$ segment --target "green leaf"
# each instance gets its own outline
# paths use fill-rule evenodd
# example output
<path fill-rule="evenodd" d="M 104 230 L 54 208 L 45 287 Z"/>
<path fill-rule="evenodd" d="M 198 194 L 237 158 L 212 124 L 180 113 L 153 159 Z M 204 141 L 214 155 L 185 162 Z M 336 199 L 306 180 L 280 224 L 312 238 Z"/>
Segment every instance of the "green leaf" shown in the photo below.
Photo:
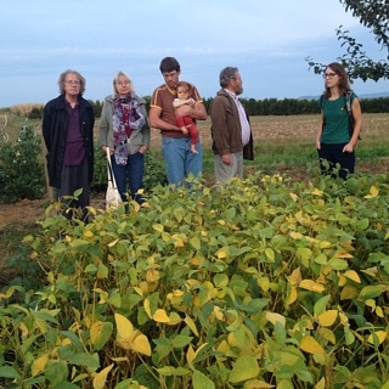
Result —
<path fill-rule="evenodd" d="M 77 389 L 81 388 L 79 386 L 72 383 L 67 382 L 63 382 L 61 383 L 54 388 L 57 389 Z"/>
<path fill-rule="evenodd" d="M 15 379 L 20 379 L 21 377 L 19 373 L 13 368 L 9 366 L 3 366 L 1 367 L 0 368 L 0 377 Z"/>
<path fill-rule="evenodd" d="M 193 389 L 215 389 L 215 385 L 214 384 L 209 378 L 199 371 L 195 370 L 193 374 Z"/>
<path fill-rule="evenodd" d="M 328 261 L 328 265 L 332 267 L 334 270 L 338 271 L 347 269 L 349 266 L 347 261 L 342 259 L 334 258 L 336 259 L 330 259 L 332 260 Z"/>
<path fill-rule="evenodd" d="M 200 250 L 201 248 L 201 242 L 199 238 L 197 237 L 191 237 L 189 241 L 189 242 L 196 250 Z"/>
<path fill-rule="evenodd" d="M 90 338 L 91 336 L 91 342 L 93 346 L 95 351 L 101 350 L 103 348 L 110 338 L 113 332 L 113 324 L 110 322 L 95 322 L 91 327 L 90 333 L 91 332 Z"/>
<path fill-rule="evenodd" d="M 324 296 L 317 301 L 314 307 L 314 312 L 315 316 L 319 316 L 325 312 L 326 310 L 326 308 L 331 299 L 331 296 Z"/>
<path fill-rule="evenodd" d="M 70 359 L 69 357 L 69 363 L 71 363 L 78 366 L 82 366 L 91 368 L 95 369 L 101 366 L 94 356 L 84 353 L 74 354 Z"/>
<path fill-rule="evenodd" d="M 186 336 L 182 335 L 175 335 L 171 340 L 172 346 L 179 349 L 183 348 L 189 344 L 190 344 L 193 339 L 193 337 Z"/>
<path fill-rule="evenodd" d="M 383 285 L 377 285 L 373 286 L 367 286 L 362 289 L 358 297 L 364 300 L 373 299 L 379 296 L 383 293 L 388 290 L 388 287 Z"/>
<path fill-rule="evenodd" d="M 238 358 L 230 374 L 229 378 L 229 382 L 234 383 L 232 384 L 255 378 L 260 374 L 260 370 L 257 359 L 253 355 L 249 355 Z"/>
<path fill-rule="evenodd" d="M 49 361 L 45 369 L 45 374 L 46 378 L 50 381 L 51 385 L 51 387 L 55 387 L 64 381 L 66 382 L 69 373 L 68 369 L 68 365 L 63 361 L 60 362 L 56 361 Z"/>

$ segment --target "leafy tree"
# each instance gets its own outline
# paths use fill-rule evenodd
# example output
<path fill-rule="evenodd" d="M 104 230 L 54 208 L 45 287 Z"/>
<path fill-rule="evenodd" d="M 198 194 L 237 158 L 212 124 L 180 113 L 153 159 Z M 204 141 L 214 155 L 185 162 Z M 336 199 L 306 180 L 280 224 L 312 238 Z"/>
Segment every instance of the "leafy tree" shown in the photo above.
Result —
<path fill-rule="evenodd" d="M 389 78 L 389 0 L 339 0 L 345 7 L 346 12 L 351 12 L 354 17 L 358 18 L 362 25 L 372 30 L 376 41 L 386 53 L 386 59 L 376 61 L 370 58 L 363 49 L 363 45 L 357 42 L 356 39 L 350 36 L 350 32 L 341 26 L 336 30 L 337 39 L 342 42 L 341 46 L 346 48 L 346 53 L 337 60 L 347 68 L 350 78 L 355 79 L 361 79 L 365 81 L 369 79 L 376 81 Z M 320 74 L 324 71 L 326 64 L 314 62 L 309 56 L 306 60 L 310 67 L 316 74 Z"/>

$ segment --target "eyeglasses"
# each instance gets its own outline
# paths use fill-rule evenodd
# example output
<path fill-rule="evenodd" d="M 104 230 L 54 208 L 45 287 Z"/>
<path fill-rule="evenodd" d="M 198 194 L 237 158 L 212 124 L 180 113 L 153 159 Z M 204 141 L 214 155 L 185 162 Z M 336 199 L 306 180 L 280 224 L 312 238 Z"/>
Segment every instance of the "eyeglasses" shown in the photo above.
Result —
<path fill-rule="evenodd" d="M 68 81 L 65 81 L 66 84 L 78 86 L 80 85 L 80 82 L 78 81 L 66 80 Z"/>
<path fill-rule="evenodd" d="M 330 79 L 335 78 L 333 77 L 340 75 L 337 73 L 325 73 L 322 75 L 324 79 L 328 78 Z"/>
<path fill-rule="evenodd" d="M 116 82 L 116 85 L 122 86 L 126 86 L 130 84 L 130 82 L 128 81 L 118 81 L 120 82 Z"/>

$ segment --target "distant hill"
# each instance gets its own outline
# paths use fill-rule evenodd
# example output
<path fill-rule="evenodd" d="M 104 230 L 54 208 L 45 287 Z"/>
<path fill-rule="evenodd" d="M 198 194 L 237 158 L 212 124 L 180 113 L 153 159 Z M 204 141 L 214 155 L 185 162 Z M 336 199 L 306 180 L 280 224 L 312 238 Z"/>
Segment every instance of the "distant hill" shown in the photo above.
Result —
<path fill-rule="evenodd" d="M 389 92 L 378 92 L 380 93 L 363 94 L 357 95 L 361 98 L 359 99 L 374 99 L 378 98 L 389 97 Z M 301 100 L 318 100 L 320 96 L 321 95 L 316 95 L 318 96 L 302 96 L 297 99 Z"/>

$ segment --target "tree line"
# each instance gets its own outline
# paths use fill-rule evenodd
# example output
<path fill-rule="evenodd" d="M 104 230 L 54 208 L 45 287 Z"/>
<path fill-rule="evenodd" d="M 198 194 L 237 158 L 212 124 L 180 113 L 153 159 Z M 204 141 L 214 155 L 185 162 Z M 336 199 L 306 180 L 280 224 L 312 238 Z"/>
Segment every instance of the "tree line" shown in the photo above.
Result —
<path fill-rule="evenodd" d="M 287 98 L 283 99 L 269 98 L 261 100 L 257 100 L 253 98 L 242 98 L 242 102 L 250 116 L 268 116 L 272 115 L 277 116 L 320 114 L 320 107 L 317 99 L 291 99 Z M 389 97 L 381 97 L 383 98 L 367 99 L 361 99 L 362 113 L 389 113 Z M 30 119 L 41 119 L 43 116 L 43 106 L 42 106 L 32 108 L 32 109 L 28 117 Z M 101 115 L 103 101 L 97 100 L 96 101 L 88 100 L 93 105 L 96 117 L 99 118 Z M 207 112 L 210 113 L 210 108 L 213 98 L 206 98 L 203 99 Z M 146 108 L 149 112 L 151 97 L 149 96 L 144 97 L 146 104 Z"/>

